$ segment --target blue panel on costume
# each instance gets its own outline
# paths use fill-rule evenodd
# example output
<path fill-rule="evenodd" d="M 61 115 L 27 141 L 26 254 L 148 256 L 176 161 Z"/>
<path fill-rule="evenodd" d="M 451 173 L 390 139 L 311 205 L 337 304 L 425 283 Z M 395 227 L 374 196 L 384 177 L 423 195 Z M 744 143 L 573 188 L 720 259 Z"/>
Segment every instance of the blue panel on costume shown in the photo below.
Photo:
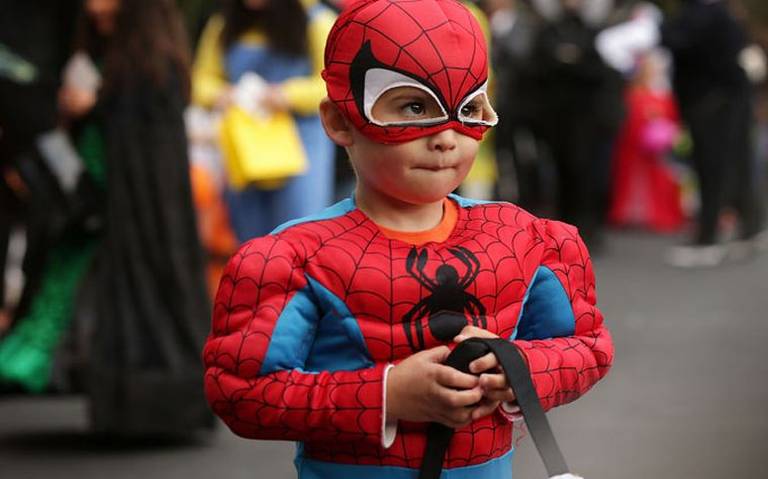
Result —
<path fill-rule="evenodd" d="M 319 313 L 311 295 L 311 287 L 308 285 L 294 295 L 280 315 L 274 328 L 263 364 L 260 373 L 261 375 L 280 370 L 288 370 L 302 368 L 311 347 L 317 326 Z"/>
<path fill-rule="evenodd" d="M 542 268 L 537 268 L 531 280 L 531 285 L 526 290 L 521 306 L 520 311 L 518 315 L 518 319 L 514 329 L 508 340 L 516 340 L 519 333 L 519 329 L 527 303 L 529 300 L 530 294 L 533 288 L 531 286 L 535 284 L 540 270 Z"/>
<path fill-rule="evenodd" d="M 461 208 L 465 208 L 474 206 L 478 205 L 491 204 L 502 203 L 498 201 L 492 201 L 480 200 L 465 198 L 455 194 L 449 194 L 448 197 L 456 201 Z"/>
<path fill-rule="evenodd" d="M 539 266 L 527 291 L 521 310 L 521 314 L 513 338 L 522 340 L 545 339 L 556 337 L 571 336 L 575 331 L 575 319 L 571 303 L 562 284 L 552 270 L 545 266 Z"/>
<path fill-rule="evenodd" d="M 373 466 L 333 463 L 308 459 L 298 456 L 294 460 L 299 479 L 325 479 L 329 478 L 338 479 L 417 479 L 419 470 L 409 468 L 389 466 Z M 440 475 L 440 479 L 483 479 L 487 478 L 500 479 L 512 479 L 512 461 L 514 450 L 499 457 L 482 464 L 472 466 L 444 469 Z"/>
<path fill-rule="evenodd" d="M 321 284 L 309 276 L 306 276 L 318 304 L 323 315 L 318 324 L 315 338 L 309 355 L 310 361 L 304 366 L 307 371 L 324 371 L 355 370 L 371 367 L 375 364 L 371 359 L 364 338 L 357 322 L 349 310 L 346 304 Z"/>
<path fill-rule="evenodd" d="M 354 201 L 350 198 L 347 198 L 329 207 L 317 214 L 289 221 L 279 226 L 272 231 L 271 234 L 278 234 L 286 229 L 299 224 L 309 222 L 327 220 L 342 216 L 355 209 Z"/>

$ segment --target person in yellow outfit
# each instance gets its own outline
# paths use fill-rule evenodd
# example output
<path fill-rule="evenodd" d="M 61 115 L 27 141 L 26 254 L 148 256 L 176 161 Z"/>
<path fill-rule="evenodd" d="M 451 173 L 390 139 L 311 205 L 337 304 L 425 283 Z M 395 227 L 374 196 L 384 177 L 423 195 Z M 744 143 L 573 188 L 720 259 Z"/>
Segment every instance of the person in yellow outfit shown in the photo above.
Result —
<path fill-rule="evenodd" d="M 498 171 L 495 153 L 495 133 L 492 129 L 480 144 L 478 154 L 471 170 L 460 187 L 461 194 L 478 199 L 488 200 L 495 199 L 496 194 L 495 187 L 498 177 Z M 461 2 L 473 15 L 477 19 L 489 48 L 489 52 L 492 47 L 491 43 L 491 33 L 488 16 L 475 3 L 465 0 Z M 489 94 L 492 100 L 496 93 L 494 72 L 489 69 Z"/>
<path fill-rule="evenodd" d="M 223 109 L 232 104 L 234 86 L 246 73 L 256 73 L 270 85 L 258 108 L 274 111 L 288 111 L 293 115 L 308 162 L 308 169 L 304 174 L 292 178 L 275 190 L 253 185 L 240 190 L 229 189 L 225 194 L 234 231 L 241 242 L 253 237 L 262 235 L 291 218 L 311 214 L 328 205 L 332 201 L 334 170 L 333 145 L 325 135 L 318 114 L 318 106 L 326 91 L 321 75 L 325 41 L 335 19 L 334 11 L 315 0 L 230 0 L 222 12 L 210 19 L 201 37 L 193 68 L 193 102 L 206 108 Z"/>

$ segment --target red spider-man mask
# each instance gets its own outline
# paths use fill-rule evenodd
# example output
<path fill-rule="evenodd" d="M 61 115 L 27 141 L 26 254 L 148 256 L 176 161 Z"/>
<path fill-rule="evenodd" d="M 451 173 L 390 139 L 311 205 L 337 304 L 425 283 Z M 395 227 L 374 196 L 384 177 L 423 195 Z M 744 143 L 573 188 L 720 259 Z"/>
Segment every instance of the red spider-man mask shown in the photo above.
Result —
<path fill-rule="evenodd" d="M 325 53 L 325 69 L 323 73 L 329 96 L 359 131 L 374 141 L 382 143 L 402 143 L 450 129 L 479 140 L 487 129 L 496 124 L 497 118 L 487 99 L 488 56 L 483 33 L 473 14 L 456 0 L 361 0 L 348 6 L 338 18 L 328 38 Z M 413 87 L 427 93 L 437 104 L 431 116 L 414 120 L 389 122 L 375 118 L 372 113 L 377 100 L 388 91 L 400 87 Z"/>

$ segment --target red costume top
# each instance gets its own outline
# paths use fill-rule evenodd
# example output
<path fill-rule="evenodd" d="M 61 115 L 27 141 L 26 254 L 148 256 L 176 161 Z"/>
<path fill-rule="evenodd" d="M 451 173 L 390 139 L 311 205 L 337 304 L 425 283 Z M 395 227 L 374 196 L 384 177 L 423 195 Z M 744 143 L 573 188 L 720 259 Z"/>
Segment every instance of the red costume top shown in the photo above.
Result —
<path fill-rule="evenodd" d="M 507 203 L 477 203 L 452 195 L 459 208 L 456 224 L 446 240 L 417 246 L 389 238 L 348 199 L 314 217 L 291 222 L 267 236 L 247 242 L 230 261 L 221 282 L 214 307 L 213 329 L 204 350 L 206 394 L 215 412 L 238 434 L 249 438 L 303 441 L 296 457 L 300 478 L 414 478 L 422 459 L 426 424 L 401 422 L 394 443 L 386 450 L 382 445 L 383 374 L 386 366 L 425 348 L 446 344 L 467 324 L 474 324 L 514 341 L 525 355 L 545 410 L 576 399 L 607 373 L 613 358 L 613 346 L 596 303 L 592 265 L 586 249 L 573 226 L 539 219 Z M 513 423 L 500 411 L 457 431 L 443 464 L 456 477 L 511 477 L 510 453 Z M 432 316 L 441 310 L 459 314 L 441 324 Z"/>

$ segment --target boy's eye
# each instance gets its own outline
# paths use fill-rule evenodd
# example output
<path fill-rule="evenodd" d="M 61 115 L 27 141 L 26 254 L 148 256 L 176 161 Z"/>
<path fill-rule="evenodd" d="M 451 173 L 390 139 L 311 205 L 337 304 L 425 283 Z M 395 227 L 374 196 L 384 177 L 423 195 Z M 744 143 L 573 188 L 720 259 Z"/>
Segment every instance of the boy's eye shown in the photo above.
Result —
<path fill-rule="evenodd" d="M 476 101 L 472 101 L 461 108 L 460 112 L 462 117 L 470 119 L 482 120 L 482 107 Z"/>
<path fill-rule="evenodd" d="M 425 104 L 418 102 L 409 102 L 404 108 L 405 113 L 413 115 L 423 115 L 425 112 Z"/>
<path fill-rule="evenodd" d="M 377 99 L 371 110 L 371 118 L 381 123 L 423 122 L 435 120 L 446 119 L 447 116 L 437 100 L 428 93 L 415 87 L 405 86 L 389 89 Z"/>

